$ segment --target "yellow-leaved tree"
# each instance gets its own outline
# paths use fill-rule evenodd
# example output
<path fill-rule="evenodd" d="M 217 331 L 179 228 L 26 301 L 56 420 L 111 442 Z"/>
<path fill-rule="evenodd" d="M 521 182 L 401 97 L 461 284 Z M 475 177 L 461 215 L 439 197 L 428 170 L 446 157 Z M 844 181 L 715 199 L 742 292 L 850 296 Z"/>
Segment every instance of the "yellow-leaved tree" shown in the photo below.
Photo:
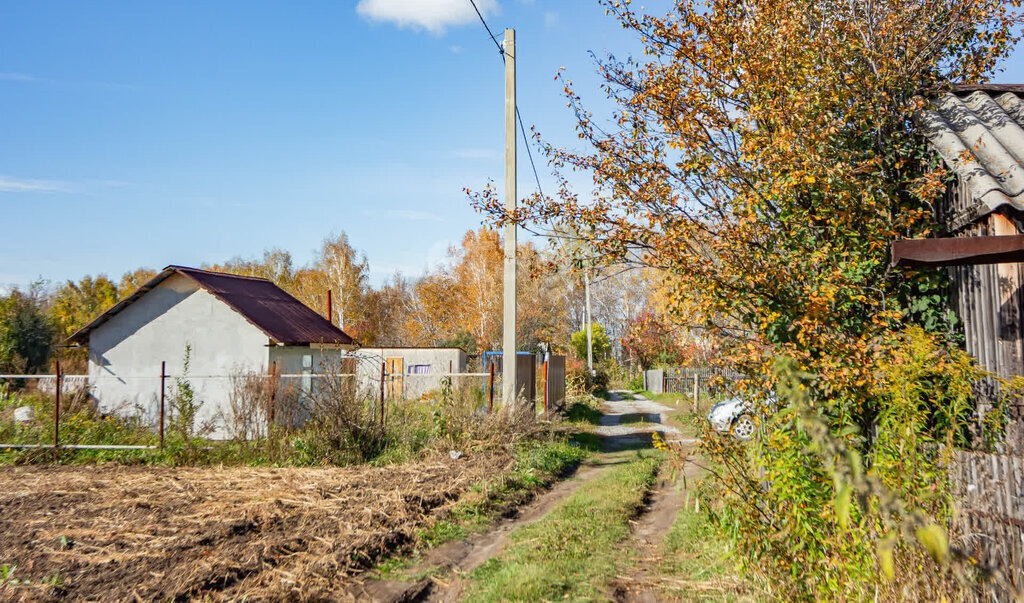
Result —
<path fill-rule="evenodd" d="M 776 595 L 786 599 L 866 598 L 900 591 L 933 598 L 956 594 L 965 577 L 921 555 L 911 523 L 920 520 L 947 528 L 952 510 L 944 486 L 928 497 L 926 489 L 942 483 L 942 455 L 969 438 L 962 401 L 963 384 L 972 378 L 970 363 L 938 361 L 945 356 L 958 357 L 956 324 L 942 296 L 944 277 L 939 272 L 897 273 L 888 268 L 888 245 L 896 237 L 923 236 L 935 228 L 929 208 L 942 191 L 938 165 L 911 120 L 931 92 L 953 83 L 983 83 L 1010 51 L 1020 28 L 1019 3 L 993 0 L 825 0 L 677 1 L 669 14 L 661 17 L 635 12 L 628 1 L 605 2 L 608 11 L 641 40 L 643 55 L 625 61 L 609 57 L 598 64 L 615 111 L 607 119 L 590 114 L 568 80 L 564 87 L 586 151 L 545 146 L 562 184 L 555 196 L 529 198 L 516 215 L 508 215 L 492 187 L 471 197 L 498 224 L 513 220 L 556 228 L 571 224 L 603 263 L 630 262 L 667 272 L 674 286 L 667 298 L 677 319 L 716 339 L 723 353 L 718 361 L 749 374 L 750 402 L 762 424 L 756 446 L 741 447 L 708 433 L 704 448 L 720 465 L 718 521 L 734 536 L 749 570 L 770 581 Z M 571 169 L 593 175 L 594 191 L 584 194 L 568 186 Z M 770 385 L 795 380 L 792 399 L 768 404 Z M 893 395 L 892 381 L 922 380 L 932 387 L 903 388 L 916 395 Z M 909 446 L 920 463 L 901 467 Z M 919 364 L 943 370 L 906 372 Z M 900 439 L 879 432 L 900 427 Z M 874 484 L 901 484 L 894 492 Z"/>

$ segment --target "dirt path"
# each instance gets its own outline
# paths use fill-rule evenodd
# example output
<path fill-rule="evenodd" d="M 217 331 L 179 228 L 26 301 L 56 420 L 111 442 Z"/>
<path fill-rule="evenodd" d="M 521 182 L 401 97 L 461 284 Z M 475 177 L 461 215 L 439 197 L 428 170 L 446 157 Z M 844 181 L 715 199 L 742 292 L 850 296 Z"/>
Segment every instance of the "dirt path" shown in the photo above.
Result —
<path fill-rule="evenodd" d="M 624 400 L 620 392 L 611 392 L 610 398 L 602 407 L 603 415 L 595 432 L 603 436 L 604 452 L 582 466 L 569 478 L 556 484 L 549 490 L 511 516 L 501 520 L 486 532 L 446 544 L 428 552 L 423 559 L 403 572 L 405 580 L 367 580 L 353 593 L 357 599 L 394 603 L 408 601 L 461 601 L 466 583 L 462 576 L 471 572 L 501 551 L 509 535 L 515 530 L 540 520 L 561 501 L 574 493 L 582 484 L 599 476 L 613 463 L 621 462 L 618 458 L 624 450 L 652 447 L 651 433 L 657 431 L 665 440 L 693 445 L 697 440 L 684 437 L 680 431 L 667 423 L 667 414 L 677 410 L 640 397 L 635 400 Z M 685 497 L 684 481 L 696 477 L 697 467 L 687 462 L 685 470 L 673 479 L 664 476 L 653 493 L 648 507 L 638 520 L 632 538 L 645 556 L 657 554 L 658 547 L 672 525 Z M 631 593 L 630 588 L 649 583 L 643 575 L 630 576 L 620 587 L 623 593 Z M 431 575 L 416 582 L 415 576 Z M 626 600 L 658 600 L 642 598 Z"/>
<path fill-rule="evenodd" d="M 658 584 L 659 580 L 654 571 L 662 562 L 661 551 L 662 543 L 675 522 L 677 513 L 685 504 L 693 504 L 695 499 L 693 492 L 702 471 L 691 457 L 687 457 L 681 470 L 677 470 L 677 475 L 672 476 L 667 465 L 663 469 L 663 474 L 652 494 L 644 513 L 638 518 L 630 539 L 623 547 L 623 551 L 629 551 L 636 565 L 624 575 L 617 576 L 613 583 L 615 600 L 631 602 L 653 602 L 663 600 L 663 591 Z"/>
<path fill-rule="evenodd" d="M 409 578 L 429 572 L 434 576 L 417 581 L 389 580 L 371 580 L 365 582 L 352 593 L 359 599 L 386 602 L 417 601 L 459 601 L 464 585 L 461 576 L 472 571 L 501 551 L 509 534 L 518 528 L 528 525 L 542 518 L 559 502 L 574 493 L 583 483 L 596 477 L 608 469 L 600 457 L 582 465 L 572 476 L 555 484 L 552 488 L 508 517 L 502 519 L 486 532 L 446 544 L 428 552 L 423 559 L 401 573 Z"/>
<path fill-rule="evenodd" d="M 651 433 L 658 432 L 667 441 L 679 442 L 683 444 L 695 444 L 697 440 L 685 437 L 679 429 L 668 424 L 668 413 L 673 413 L 679 410 L 650 400 L 636 394 L 629 394 L 634 400 L 623 400 L 623 392 L 610 392 L 610 399 L 602 405 L 601 409 L 604 414 L 595 432 L 604 436 L 606 449 L 610 451 L 637 448 L 647 448 L 651 446 Z"/>

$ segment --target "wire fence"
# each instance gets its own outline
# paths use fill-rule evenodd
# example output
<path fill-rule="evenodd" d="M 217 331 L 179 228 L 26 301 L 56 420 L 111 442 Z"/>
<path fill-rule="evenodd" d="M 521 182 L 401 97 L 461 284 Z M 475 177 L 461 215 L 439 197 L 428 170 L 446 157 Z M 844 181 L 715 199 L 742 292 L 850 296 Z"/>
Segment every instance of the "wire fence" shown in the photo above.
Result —
<path fill-rule="evenodd" d="M 477 402 L 481 413 L 492 414 L 501 403 L 502 377 L 491 363 L 487 372 L 409 372 L 394 369 L 385 359 L 349 357 L 338 363 L 287 371 L 275 361 L 267 370 L 224 373 L 169 371 L 165 361 L 154 374 L 116 374 L 99 365 L 90 365 L 90 374 L 63 374 L 58 363 L 54 374 L 0 374 L 0 428 L 4 423 L 28 425 L 52 414 L 53 443 L 37 441 L 5 444 L 0 437 L 0 450 L 30 448 L 137 449 L 163 448 L 165 439 L 165 430 L 175 407 L 174 401 L 187 389 L 191 400 L 197 401 L 195 420 L 209 427 L 212 439 L 227 439 L 230 425 L 239 412 L 256 412 L 252 404 L 238 405 L 239 391 L 247 387 L 270 392 L 269 420 L 301 422 L 308 419 L 321 390 L 344 396 L 359 404 L 373 403 L 379 407 L 375 411 L 383 424 L 387 403 L 413 400 L 432 401 L 440 397 L 442 391 L 454 392 Z M 104 445 L 61 442 L 61 415 L 88 407 L 102 416 L 128 418 L 156 432 L 159 442 L 154 445 Z M 564 402 L 564 360 L 552 371 L 543 363 L 543 371 L 529 377 L 536 382 L 529 390 L 531 399 L 537 391 L 545 411 L 550 402 Z M 294 394 L 294 400 L 289 407 L 283 399 Z"/>

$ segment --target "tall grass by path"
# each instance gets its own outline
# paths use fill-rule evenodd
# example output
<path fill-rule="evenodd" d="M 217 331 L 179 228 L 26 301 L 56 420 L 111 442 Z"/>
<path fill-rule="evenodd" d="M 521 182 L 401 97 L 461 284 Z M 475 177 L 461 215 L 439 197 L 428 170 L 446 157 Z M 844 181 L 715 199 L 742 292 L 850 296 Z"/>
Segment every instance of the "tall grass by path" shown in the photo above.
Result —
<path fill-rule="evenodd" d="M 731 544 L 709 520 L 705 512 L 687 505 L 678 511 L 674 523 L 662 542 L 662 561 L 657 571 L 665 580 L 662 584 L 666 595 L 685 601 L 753 601 L 757 600 L 750 592 L 750 584 L 740 579 L 734 558 L 736 552 Z"/>
<path fill-rule="evenodd" d="M 596 450 L 558 437 L 547 441 L 530 441 L 522 443 L 515 452 L 515 464 L 509 472 L 498 475 L 472 486 L 459 504 L 452 508 L 447 516 L 421 530 L 416 537 L 415 550 L 382 561 L 377 568 L 382 578 L 404 580 L 419 580 L 442 569 L 435 567 L 425 568 L 421 573 L 411 574 L 404 571 L 418 562 L 421 554 L 430 549 L 487 529 L 503 511 L 526 502 L 536 493 L 573 470 L 577 465 Z"/>
<path fill-rule="evenodd" d="M 629 521 L 641 510 L 647 494 L 653 485 L 664 456 L 659 451 L 646 451 L 617 457 L 621 460 L 603 476 L 583 485 L 543 519 L 511 533 L 510 544 L 502 553 L 486 562 L 472 574 L 466 600 L 485 601 L 591 600 L 604 598 L 603 587 L 615 573 L 617 557 L 621 554 L 617 545 L 630 535 Z"/>

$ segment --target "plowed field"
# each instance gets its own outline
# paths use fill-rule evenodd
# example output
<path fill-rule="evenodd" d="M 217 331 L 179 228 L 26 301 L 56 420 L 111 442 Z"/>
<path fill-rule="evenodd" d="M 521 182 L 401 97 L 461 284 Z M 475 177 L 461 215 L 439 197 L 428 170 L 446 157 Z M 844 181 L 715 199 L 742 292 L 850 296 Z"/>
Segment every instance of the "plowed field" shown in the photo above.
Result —
<path fill-rule="evenodd" d="M 12 568 L 0 588 L 1 600 L 249 600 L 346 600 L 355 576 L 382 555 L 408 544 L 422 526 L 442 514 L 474 483 L 509 469 L 511 461 L 507 456 L 475 454 L 456 460 L 443 458 L 380 468 L 168 468 L 112 466 L 68 467 L 31 466 L 0 469 L 0 563 Z"/>

